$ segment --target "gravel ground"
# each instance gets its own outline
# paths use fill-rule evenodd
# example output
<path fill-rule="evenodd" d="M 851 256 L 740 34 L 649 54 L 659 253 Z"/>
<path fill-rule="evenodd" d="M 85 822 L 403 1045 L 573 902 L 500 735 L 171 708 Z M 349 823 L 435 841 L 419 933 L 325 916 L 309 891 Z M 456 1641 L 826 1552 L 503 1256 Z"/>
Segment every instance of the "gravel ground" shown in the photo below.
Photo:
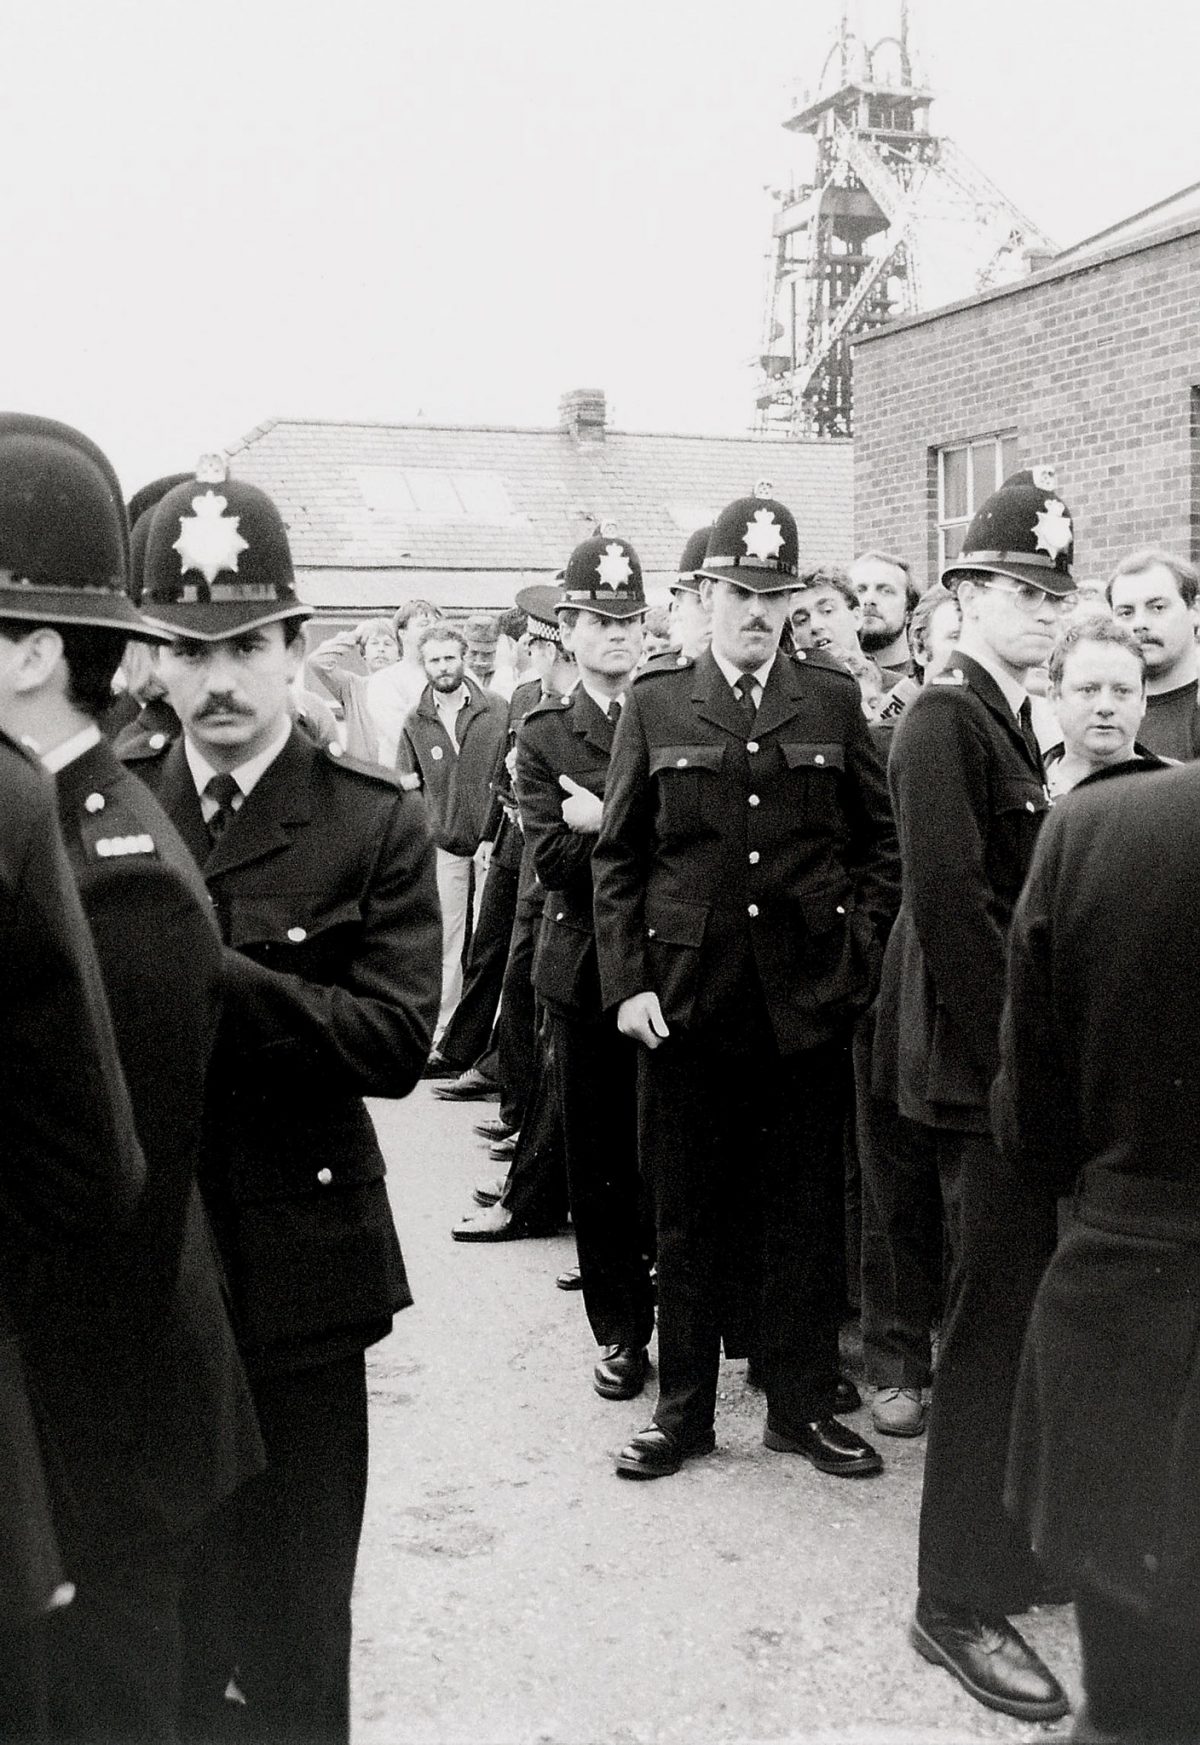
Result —
<path fill-rule="evenodd" d="M 747 1388 L 741 1361 L 723 1364 L 716 1453 L 667 1480 L 637 1484 L 614 1476 L 611 1456 L 629 1434 L 649 1421 L 655 1392 L 626 1403 L 603 1402 L 589 1385 L 594 1349 L 579 1298 L 554 1289 L 554 1274 L 575 1259 L 569 1237 L 473 1246 L 452 1243 L 449 1226 L 470 1209 L 470 1188 L 490 1167 L 471 1126 L 494 1105 L 440 1103 L 423 1084 L 406 1103 L 374 1105 L 416 1306 L 399 1317 L 394 1335 L 369 1355 L 373 1468 L 357 1587 L 353 1707 L 355 1745 L 725 1745 L 734 1742 L 1061 1740 L 1070 1723 L 1038 1728 L 985 1711 L 911 1650 L 904 1635 L 912 1603 L 923 1443 L 875 1437 L 887 1464 L 881 1478 L 842 1482 L 762 1447 L 763 1396 Z M 1078 1698 L 1078 1654 L 1069 1607 L 1030 1613 L 1021 1627 Z M 866 1411 L 849 1421 L 869 1435 Z"/>

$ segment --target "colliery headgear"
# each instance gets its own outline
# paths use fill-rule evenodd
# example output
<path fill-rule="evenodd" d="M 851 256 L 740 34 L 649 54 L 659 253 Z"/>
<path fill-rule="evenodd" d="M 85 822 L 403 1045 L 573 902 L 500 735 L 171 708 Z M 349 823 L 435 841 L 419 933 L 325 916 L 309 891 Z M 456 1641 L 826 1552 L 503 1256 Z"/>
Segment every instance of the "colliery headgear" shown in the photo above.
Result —
<path fill-rule="evenodd" d="M 710 525 L 696 530 L 689 536 L 680 559 L 678 575 L 670 585 L 671 593 L 682 591 L 698 592 L 702 576 L 701 571 L 713 529 Z"/>
<path fill-rule="evenodd" d="M 85 435 L 59 422 L 29 414 L 0 412 L 0 618 L 117 630 L 131 637 L 158 639 L 128 599 L 129 549 L 128 523 L 119 481 L 107 458 Z"/>
<path fill-rule="evenodd" d="M 585 609 L 601 617 L 623 619 L 642 615 L 647 610 L 640 561 L 632 545 L 615 534 L 604 531 L 576 546 L 565 568 L 563 588 L 556 607 L 560 612 L 565 608 Z"/>
<path fill-rule="evenodd" d="M 310 617 L 311 611 L 296 595 L 293 565 L 283 521 L 275 504 L 261 489 L 244 481 L 220 476 L 223 469 L 219 460 L 202 464 L 195 478 L 168 491 L 154 511 L 145 551 L 143 609 L 149 618 L 176 636 L 214 642 L 269 623 Z"/>
<path fill-rule="evenodd" d="M 561 648 L 561 633 L 557 622 L 556 609 L 563 597 L 561 586 L 545 584 L 534 584 L 518 591 L 515 596 L 515 603 L 527 616 L 526 634 L 529 639 L 549 642 Z M 566 572 L 559 572 L 560 577 Z"/>
<path fill-rule="evenodd" d="M 1034 585 L 1045 592 L 1060 595 L 1072 592 L 1073 522 L 1069 511 L 1057 493 L 1055 469 L 1047 466 L 1016 472 L 985 502 L 970 522 L 959 556 L 942 570 L 942 581 L 949 587 L 971 571 L 984 571 Z"/>
<path fill-rule="evenodd" d="M 791 512 L 771 495 L 772 487 L 765 480 L 756 486 L 754 495 L 738 499 L 722 510 L 713 526 L 699 574 L 712 580 L 727 580 L 754 592 L 790 592 L 795 588 L 799 562 L 797 526 Z"/>

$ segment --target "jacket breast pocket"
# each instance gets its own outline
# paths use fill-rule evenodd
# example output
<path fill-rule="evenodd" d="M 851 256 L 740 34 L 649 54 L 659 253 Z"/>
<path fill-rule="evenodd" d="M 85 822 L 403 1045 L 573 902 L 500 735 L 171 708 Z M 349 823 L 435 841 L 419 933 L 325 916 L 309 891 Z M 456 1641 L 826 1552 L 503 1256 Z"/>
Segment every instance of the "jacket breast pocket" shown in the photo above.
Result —
<path fill-rule="evenodd" d="M 719 822 L 722 806 L 720 777 L 724 766 L 724 747 L 712 744 L 679 744 L 651 747 L 649 769 L 656 796 L 656 827 L 658 835 L 663 838 L 693 835 L 706 826 L 712 828 Z"/>
<path fill-rule="evenodd" d="M 273 893 L 269 895 L 240 895 L 223 902 L 218 898 L 218 912 L 224 911 L 228 944 L 266 967 L 324 985 L 336 985 L 346 965 L 352 961 L 363 932 L 362 908 L 357 899 L 351 899 L 314 913 L 317 898 L 309 899 L 303 894 Z"/>
<path fill-rule="evenodd" d="M 788 812 L 796 821 L 809 825 L 835 820 L 841 813 L 841 776 L 844 770 L 844 746 L 835 742 L 784 742 L 779 746 L 785 764 L 786 803 Z"/>

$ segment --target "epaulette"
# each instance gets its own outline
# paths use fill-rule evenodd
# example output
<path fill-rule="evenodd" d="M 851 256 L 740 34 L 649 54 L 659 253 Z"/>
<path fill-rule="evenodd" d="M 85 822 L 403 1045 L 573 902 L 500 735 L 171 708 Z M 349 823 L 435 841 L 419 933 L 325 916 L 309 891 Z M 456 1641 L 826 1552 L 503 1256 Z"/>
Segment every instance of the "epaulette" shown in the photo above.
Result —
<path fill-rule="evenodd" d="M 677 655 L 663 655 L 652 660 L 636 674 L 633 683 L 638 684 L 645 680 L 692 669 L 695 663 L 692 658 L 681 653 Z"/>
<path fill-rule="evenodd" d="M 564 696 L 554 695 L 544 699 L 536 704 L 526 713 L 518 727 L 544 714 L 560 714 L 565 710 L 570 708 L 574 693 L 572 692 Z"/>
<path fill-rule="evenodd" d="M 931 686 L 942 686 L 963 688 L 969 686 L 969 681 L 966 673 L 961 668 L 953 667 L 942 671 L 927 679 L 926 683 Z"/>
<path fill-rule="evenodd" d="M 162 730 L 139 734 L 130 732 L 126 729 L 114 740 L 113 750 L 122 763 L 135 763 L 161 757 L 174 742 L 171 736 Z"/>
<path fill-rule="evenodd" d="M 820 650 L 806 649 L 795 649 L 791 658 L 798 663 L 802 663 L 808 668 L 814 668 L 835 674 L 857 685 L 857 681 L 852 673 L 839 659 Z"/>
<path fill-rule="evenodd" d="M 323 757 L 324 761 L 347 773 L 363 777 L 396 791 L 403 791 L 400 775 L 397 771 L 387 769 L 376 763 L 353 756 L 337 741 L 314 747 Z"/>
<path fill-rule="evenodd" d="M 160 858 L 154 838 L 142 827 L 142 820 L 118 801 L 111 805 L 104 793 L 97 791 L 87 795 L 83 803 L 84 816 L 81 820 L 79 834 L 82 847 L 90 860 L 99 861 L 137 857 Z"/>

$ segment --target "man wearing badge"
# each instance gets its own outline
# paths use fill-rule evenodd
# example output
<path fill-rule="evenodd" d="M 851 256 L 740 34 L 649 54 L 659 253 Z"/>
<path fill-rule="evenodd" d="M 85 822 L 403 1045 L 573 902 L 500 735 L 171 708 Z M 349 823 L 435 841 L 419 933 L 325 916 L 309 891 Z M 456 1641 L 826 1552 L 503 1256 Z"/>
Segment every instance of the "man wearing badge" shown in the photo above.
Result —
<path fill-rule="evenodd" d="M 907 1226 L 907 1209 L 927 1204 L 930 1185 L 939 1185 L 950 1252 L 949 1279 L 929 1425 L 919 1542 L 918 1599 L 911 1635 L 920 1654 L 947 1669 L 981 1703 L 1027 1720 L 1057 1719 L 1068 1707 L 1058 1682 L 1008 1620 L 1045 1596 L 1045 1577 L 1002 1503 L 1009 1420 L 1026 1318 L 1056 1235 L 1055 1197 L 1019 1182 L 1001 1160 L 989 1131 L 988 1092 L 996 1071 L 1008 928 L 1049 802 L 1024 678 L 1050 655 L 1061 616 L 1072 604 L 1073 523 L 1048 467 L 1016 473 L 982 505 L 967 530 L 961 554 L 941 578 L 957 594 L 963 620 L 953 657 L 912 702 L 897 730 L 888 768 L 904 869 L 903 903 L 885 956 L 873 1053 L 873 1090 L 905 1116 L 913 1143 L 891 1159 L 875 1189 L 890 1201 L 889 1233 L 903 1260 L 920 1236 Z M 925 1326 L 895 1355 L 897 1380 L 918 1398 L 930 1362 Z"/>
<path fill-rule="evenodd" d="M 782 658 L 778 647 L 799 565 L 794 516 L 762 486 L 760 496 L 737 499 L 716 519 L 703 563 L 702 600 L 711 613 L 712 649 L 693 660 L 649 670 L 634 683 L 616 740 L 593 869 L 602 997 L 622 1032 L 638 1041 L 640 1154 L 654 1202 L 657 1234 L 660 1386 L 654 1420 L 618 1456 L 617 1472 L 630 1477 L 660 1477 L 713 1448 L 719 1356 L 753 1353 L 768 1398 L 767 1447 L 806 1456 L 822 1473 L 859 1477 L 880 1470 L 877 1452 L 833 1416 L 838 1377 L 839 1250 L 841 1239 L 843 1089 L 852 1020 L 873 994 L 880 949 L 896 902 L 897 860 L 882 767 L 850 675 L 824 657 Z"/>
<path fill-rule="evenodd" d="M 255 486 L 207 473 L 168 492 L 156 509 L 146 545 L 144 614 L 174 639 L 160 657 L 161 673 L 183 730 L 177 742 L 135 761 L 201 866 L 224 943 L 225 1009 L 211 1076 L 201 1182 L 231 1286 L 236 1322 L 267 1450 L 268 1470 L 241 1490 L 200 1545 L 185 1615 L 187 1737 L 226 1737 L 231 1719 L 224 1692 L 233 1673 L 245 1702 L 238 1738 L 338 1741 L 347 1739 L 350 1600 L 367 1480 L 367 1405 L 364 1350 L 390 1332 L 393 1315 L 411 1301 L 384 1183 L 384 1163 L 363 1096 L 403 1097 L 415 1086 L 427 1058 L 440 985 L 440 932 L 432 849 L 420 802 L 380 769 L 314 744 L 291 723 L 287 689 L 302 657 L 301 623 L 309 614 L 296 595 L 288 541 L 276 506 Z"/>

